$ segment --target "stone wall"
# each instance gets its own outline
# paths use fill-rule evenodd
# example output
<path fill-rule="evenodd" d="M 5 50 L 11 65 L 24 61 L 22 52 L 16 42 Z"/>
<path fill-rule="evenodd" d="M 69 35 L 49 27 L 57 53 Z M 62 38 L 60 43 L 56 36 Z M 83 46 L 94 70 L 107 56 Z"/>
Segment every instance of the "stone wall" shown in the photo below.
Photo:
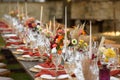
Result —
<path fill-rule="evenodd" d="M 93 19 L 98 21 L 105 20 L 112 20 L 116 19 L 116 22 L 117 30 L 120 30 L 120 14 L 119 16 L 120 12 L 120 1 L 118 1 L 115 3 L 114 3 L 110 1 L 102 1 L 98 2 L 92 1 L 94 2 L 88 2 L 90 3 L 83 1 L 79 2 L 76 2 L 72 3 L 71 14 L 71 18 L 74 19 L 88 19 L 86 20 Z M 43 16 L 43 21 L 47 22 L 48 21 L 53 18 L 54 14 L 55 15 L 57 19 L 62 19 L 63 9 L 62 2 L 48 2 L 44 3 L 28 3 L 28 14 L 29 16 L 33 16 L 38 19 L 39 19 L 40 13 L 40 7 L 42 6 L 44 7 Z M 17 4 L 18 3 L 11 3 L 11 6 L 9 6 L 9 3 L 7 3 L 3 2 L 5 3 L 0 3 L 0 16 L 1 18 L 4 14 L 8 13 L 8 12 L 10 8 L 15 9 Z M 20 6 L 23 7 L 24 7 L 24 3 L 20 3 Z M 115 26 L 112 24 L 110 24 L 111 27 Z M 106 23 L 109 24 L 109 23 L 110 22 Z"/>

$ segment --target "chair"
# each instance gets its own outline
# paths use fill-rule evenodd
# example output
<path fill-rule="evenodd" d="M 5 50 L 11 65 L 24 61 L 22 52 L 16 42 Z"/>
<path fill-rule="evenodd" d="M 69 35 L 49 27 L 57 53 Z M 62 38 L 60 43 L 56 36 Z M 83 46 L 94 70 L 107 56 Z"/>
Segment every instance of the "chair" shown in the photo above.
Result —
<path fill-rule="evenodd" d="M 8 69 L 4 69 L 0 68 L 0 76 L 9 76 L 10 75 L 10 71 Z M 0 78 L 0 80 L 1 80 L 1 79 Z"/>
<path fill-rule="evenodd" d="M 6 77 L 0 77 L 0 80 L 14 80 L 12 78 Z"/>
<path fill-rule="evenodd" d="M 0 68 L 6 68 L 8 66 L 6 64 L 2 63 L 0 63 Z"/>

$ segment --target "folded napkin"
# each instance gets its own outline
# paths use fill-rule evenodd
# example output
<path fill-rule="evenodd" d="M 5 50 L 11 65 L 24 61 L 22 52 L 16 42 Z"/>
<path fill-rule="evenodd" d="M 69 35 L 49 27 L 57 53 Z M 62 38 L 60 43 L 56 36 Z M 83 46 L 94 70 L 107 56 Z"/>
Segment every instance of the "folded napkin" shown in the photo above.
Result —
<path fill-rule="evenodd" d="M 4 24 L 5 23 L 0 23 L 0 28 L 8 28 L 8 25 Z"/>
<path fill-rule="evenodd" d="M 20 47 L 16 49 L 20 49 L 26 51 L 30 50 L 30 48 L 23 46 Z"/>
<path fill-rule="evenodd" d="M 50 68 L 55 69 L 55 64 L 54 66 L 53 62 L 49 62 L 47 61 L 43 63 L 38 64 L 41 65 L 39 66 L 46 68 Z M 60 68 L 58 69 L 63 69 L 65 67 L 62 65 L 57 66 Z"/>
<path fill-rule="evenodd" d="M 10 29 L 6 29 L 6 28 L 2 30 L 0 30 L 2 32 L 12 32 L 14 30 Z"/>
<path fill-rule="evenodd" d="M 27 55 L 34 56 L 40 56 L 39 52 L 36 52 L 34 53 L 30 51 L 29 52 L 27 51 L 23 53 L 23 55 Z"/>
<path fill-rule="evenodd" d="M 7 39 L 15 39 L 16 40 L 20 38 L 17 36 L 12 36 Z"/>
<path fill-rule="evenodd" d="M 120 74 L 120 70 L 112 70 L 110 73 L 111 76 L 115 76 L 119 74 Z"/>
<path fill-rule="evenodd" d="M 6 46 L 9 46 L 13 44 L 14 45 L 19 45 L 24 43 L 22 42 L 7 42 Z"/>
<path fill-rule="evenodd" d="M 50 70 L 42 69 L 39 73 L 35 74 L 35 77 L 39 77 L 44 74 L 50 75 L 54 77 L 57 76 L 59 76 L 65 74 L 67 73 L 63 70 L 58 71 L 60 70 L 58 70 L 56 75 L 56 71 L 54 70 Z"/>

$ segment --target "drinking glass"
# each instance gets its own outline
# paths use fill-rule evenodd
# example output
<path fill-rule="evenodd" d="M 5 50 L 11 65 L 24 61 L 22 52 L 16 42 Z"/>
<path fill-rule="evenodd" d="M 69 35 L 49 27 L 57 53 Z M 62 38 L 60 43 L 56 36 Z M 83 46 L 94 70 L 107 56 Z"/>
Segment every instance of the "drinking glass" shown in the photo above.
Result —
<path fill-rule="evenodd" d="M 59 68 L 58 67 L 61 63 L 61 55 L 60 55 L 56 53 L 55 53 L 53 54 L 52 55 L 52 61 L 55 66 L 56 70 L 55 68 L 56 72 L 56 80 L 58 75 L 57 74 L 57 72 Z"/>
<path fill-rule="evenodd" d="M 35 49 L 37 46 L 36 40 L 32 40 L 31 42 L 30 40 L 30 48 L 31 48 L 33 53 L 35 53 Z"/>

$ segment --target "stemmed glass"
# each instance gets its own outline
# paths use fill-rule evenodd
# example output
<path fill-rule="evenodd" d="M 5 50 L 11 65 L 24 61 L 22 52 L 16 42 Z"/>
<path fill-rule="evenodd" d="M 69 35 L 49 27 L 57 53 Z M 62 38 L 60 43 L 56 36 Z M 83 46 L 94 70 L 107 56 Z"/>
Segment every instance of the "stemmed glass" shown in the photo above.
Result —
<path fill-rule="evenodd" d="M 111 69 L 117 69 L 118 61 L 119 57 L 118 59 L 119 55 L 119 49 L 117 48 L 113 48 L 113 49 L 115 52 L 116 53 L 116 57 L 110 59 L 110 64 L 113 64 L 113 68 Z"/>
<path fill-rule="evenodd" d="M 58 67 L 61 63 L 61 55 L 60 55 L 56 53 L 55 53 L 53 54 L 52 55 L 52 61 L 55 66 L 56 70 L 56 80 L 58 75 L 57 74 L 57 72 L 59 68 Z"/>
<path fill-rule="evenodd" d="M 69 76 L 68 78 L 71 80 L 72 80 L 74 79 L 70 76 L 73 74 L 76 67 L 76 66 L 75 62 L 71 61 L 73 62 L 64 62 L 64 68 L 66 72 Z"/>
<path fill-rule="evenodd" d="M 46 50 L 46 47 L 43 45 L 38 45 L 38 50 L 41 57 L 40 61 L 41 60 L 42 62 L 44 57 L 43 56 Z"/>
<path fill-rule="evenodd" d="M 31 48 L 33 53 L 35 53 L 35 48 L 37 47 L 36 40 L 32 40 L 31 42 L 30 40 L 30 48 Z"/>

